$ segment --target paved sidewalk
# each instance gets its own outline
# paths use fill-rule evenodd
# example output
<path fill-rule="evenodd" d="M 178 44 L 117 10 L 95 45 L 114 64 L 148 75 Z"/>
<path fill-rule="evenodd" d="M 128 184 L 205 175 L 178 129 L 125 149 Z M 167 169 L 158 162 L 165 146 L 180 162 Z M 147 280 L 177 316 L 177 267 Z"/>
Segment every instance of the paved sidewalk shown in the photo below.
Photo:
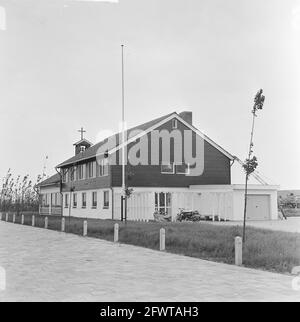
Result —
<path fill-rule="evenodd" d="M 217 263 L 126 245 L 117 245 L 105 241 L 52 231 L 9 223 L 0 222 L 0 266 L 5 267 L 7 278 L 7 287 L 5 291 L 0 291 L 0 301 L 244 301 L 300 301 L 300 292 L 292 289 L 291 284 L 293 277 Z"/>

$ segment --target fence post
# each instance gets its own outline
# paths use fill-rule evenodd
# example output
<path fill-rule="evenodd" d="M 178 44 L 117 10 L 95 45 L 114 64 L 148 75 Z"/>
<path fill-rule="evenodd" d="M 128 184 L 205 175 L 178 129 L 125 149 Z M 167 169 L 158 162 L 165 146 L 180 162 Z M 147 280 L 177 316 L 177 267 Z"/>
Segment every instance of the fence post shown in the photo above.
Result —
<path fill-rule="evenodd" d="M 65 218 L 62 218 L 61 227 L 61 231 L 64 232 L 65 230 Z"/>
<path fill-rule="evenodd" d="M 86 219 L 83 223 L 83 236 L 87 236 L 87 222 Z"/>
<path fill-rule="evenodd" d="M 16 216 L 14 212 L 13 217 L 13 223 L 15 223 Z"/>
<path fill-rule="evenodd" d="M 160 251 L 164 251 L 165 249 L 165 230 L 166 229 L 162 228 L 160 230 Z"/>
<path fill-rule="evenodd" d="M 116 244 L 119 240 L 119 225 L 117 222 L 114 226 L 114 241 Z"/>
<path fill-rule="evenodd" d="M 35 224 L 35 217 L 36 216 L 32 215 L 32 225 L 34 228 Z"/>
<path fill-rule="evenodd" d="M 242 265 L 242 238 L 238 236 L 236 237 L 235 238 L 235 265 L 240 266 Z"/>
<path fill-rule="evenodd" d="M 5 218 L 6 222 L 8 222 L 8 213 L 6 213 L 6 218 L 5 216 L 6 220 Z"/>
<path fill-rule="evenodd" d="M 21 217 L 21 224 L 24 225 L 24 214 L 22 214 Z"/>
<path fill-rule="evenodd" d="M 45 220 L 45 229 L 48 229 L 48 218 L 46 215 Z"/>

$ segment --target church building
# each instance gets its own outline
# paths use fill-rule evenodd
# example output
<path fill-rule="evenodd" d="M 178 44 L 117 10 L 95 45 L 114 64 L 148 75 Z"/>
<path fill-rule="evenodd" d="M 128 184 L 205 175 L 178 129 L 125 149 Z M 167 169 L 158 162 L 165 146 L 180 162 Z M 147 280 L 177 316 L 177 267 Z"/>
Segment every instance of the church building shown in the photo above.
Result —
<path fill-rule="evenodd" d="M 75 152 L 73 156 L 57 165 L 56 169 L 57 173 L 40 184 L 41 201 L 40 210 L 41 214 L 69 216 L 91 218 L 121 220 L 121 197 L 123 193 L 122 184 L 125 180 L 127 195 L 127 220 L 141 220 L 146 221 L 153 220 L 154 212 L 171 216 L 174 221 L 180 209 L 191 210 L 196 210 L 202 215 L 213 220 L 242 220 L 243 216 L 244 196 L 244 185 L 231 183 L 231 168 L 236 158 L 195 127 L 192 112 L 186 111 L 181 113 L 174 112 L 137 126 L 126 131 L 126 139 L 123 145 L 121 132 L 94 145 L 83 137 L 84 132 L 81 128 L 81 140 L 74 144 Z M 249 186 L 247 220 L 269 220 L 278 218 L 277 209 L 277 186 L 258 184 Z M 122 152 L 124 148 L 125 154 L 125 170 L 123 178 L 122 163 Z"/>

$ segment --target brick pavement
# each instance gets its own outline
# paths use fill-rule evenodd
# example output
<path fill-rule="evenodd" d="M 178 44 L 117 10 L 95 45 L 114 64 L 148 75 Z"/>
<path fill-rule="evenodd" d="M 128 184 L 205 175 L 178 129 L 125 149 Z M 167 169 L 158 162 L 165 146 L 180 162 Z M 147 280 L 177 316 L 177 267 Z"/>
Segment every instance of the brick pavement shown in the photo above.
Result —
<path fill-rule="evenodd" d="M 123 244 L 119 245 L 98 239 L 89 238 L 5 222 L 0 222 L 0 266 L 5 267 L 7 278 L 5 291 L 0 291 L 0 301 L 247 301 L 300 301 L 300 291 L 294 291 L 291 286 L 292 276 L 278 274 L 197 259 Z"/>

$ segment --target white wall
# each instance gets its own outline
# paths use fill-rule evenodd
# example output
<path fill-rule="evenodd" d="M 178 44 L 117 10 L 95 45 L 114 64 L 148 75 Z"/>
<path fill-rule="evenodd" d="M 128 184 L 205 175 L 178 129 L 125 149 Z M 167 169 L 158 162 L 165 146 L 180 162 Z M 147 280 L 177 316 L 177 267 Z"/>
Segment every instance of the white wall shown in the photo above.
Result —
<path fill-rule="evenodd" d="M 226 218 L 226 219 L 234 221 L 242 221 L 244 212 L 244 185 L 210 185 L 200 186 L 190 186 L 192 191 L 201 192 L 201 196 L 199 199 L 198 204 L 199 212 L 203 214 L 213 214 L 218 215 L 219 212 L 222 219 Z M 277 202 L 277 194 L 278 186 L 264 185 L 248 185 L 248 195 L 268 195 L 270 199 L 270 212 L 269 216 L 270 220 L 274 220 L 278 219 Z M 226 195 L 225 200 L 224 199 L 224 194 Z"/>
<path fill-rule="evenodd" d="M 45 187 L 40 187 L 40 194 L 48 194 L 50 195 L 52 193 L 58 193 L 60 192 L 59 187 L 47 186 Z"/>
<path fill-rule="evenodd" d="M 248 195 L 268 195 L 270 199 L 270 217 L 269 215 L 270 220 L 278 220 L 277 199 L 277 191 L 279 187 L 277 186 L 255 185 L 249 185 L 248 190 Z M 234 211 L 234 216 L 233 220 L 239 221 L 243 220 L 244 208 L 244 185 L 232 185 L 234 193 L 234 203 L 233 207 Z"/>
<path fill-rule="evenodd" d="M 172 218 L 175 219 L 180 208 L 191 210 L 198 210 L 200 214 L 211 216 L 218 216 L 222 219 L 234 221 L 239 221 L 243 220 L 244 203 L 244 185 L 209 185 L 205 186 L 192 186 L 189 188 L 167 188 L 169 187 L 159 188 L 150 187 L 144 188 L 134 188 L 133 194 L 128 201 L 128 205 L 127 220 L 144 220 L 146 221 L 154 219 L 153 215 L 155 208 L 155 192 L 168 192 L 172 194 Z M 72 201 L 69 195 L 69 205 L 71 212 L 71 216 L 87 218 L 110 219 L 121 220 L 120 200 L 121 194 L 121 188 L 113 188 L 114 194 L 113 198 L 111 189 L 99 189 L 93 191 L 97 191 L 97 209 L 92 209 L 92 190 L 86 191 L 77 191 L 77 208 L 73 208 Z M 278 219 L 277 206 L 277 186 L 249 185 L 248 193 L 254 195 L 270 195 L 270 219 L 274 220 Z M 103 209 L 103 190 L 109 190 L 109 194 L 110 202 L 109 209 Z M 87 204 L 86 209 L 82 209 L 81 192 L 87 192 Z M 65 204 L 63 199 L 63 216 L 69 216 L 69 208 L 65 208 Z"/>
<path fill-rule="evenodd" d="M 44 205 L 40 204 L 40 214 L 46 215 L 47 214 L 60 214 L 60 208 L 54 206 L 56 205 L 51 205 L 51 194 L 55 194 L 56 193 L 58 194 L 58 198 L 61 198 L 60 190 L 59 187 L 53 186 L 46 186 L 44 187 L 40 187 L 40 194 L 45 195 L 47 194 L 48 201 L 48 205 L 46 206 L 42 206 Z"/>
<path fill-rule="evenodd" d="M 101 219 L 112 219 L 112 193 L 111 189 L 95 189 L 97 190 L 80 191 L 76 191 L 77 197 L 77 207 L 73 209 L 73 191 L 72 194 L 72 198 L 70 192 L 66 193 L 63 193 L 63 216 L 68 216 L 70 215 L 74 217 L 90 218 Z M 103 194 L 104 191 L 109 191 L 109 208 L 105 210 L 104 206 Z M 92 192 L 97 192 L 97 208 L 94 209 L 92 206 Z M 82 208 L 82 192 L 86 193 L 86 208 Z M 65 206 L 65 196 L 67 193 L 69 196 L 69 206 L 67 209 Z"/>

